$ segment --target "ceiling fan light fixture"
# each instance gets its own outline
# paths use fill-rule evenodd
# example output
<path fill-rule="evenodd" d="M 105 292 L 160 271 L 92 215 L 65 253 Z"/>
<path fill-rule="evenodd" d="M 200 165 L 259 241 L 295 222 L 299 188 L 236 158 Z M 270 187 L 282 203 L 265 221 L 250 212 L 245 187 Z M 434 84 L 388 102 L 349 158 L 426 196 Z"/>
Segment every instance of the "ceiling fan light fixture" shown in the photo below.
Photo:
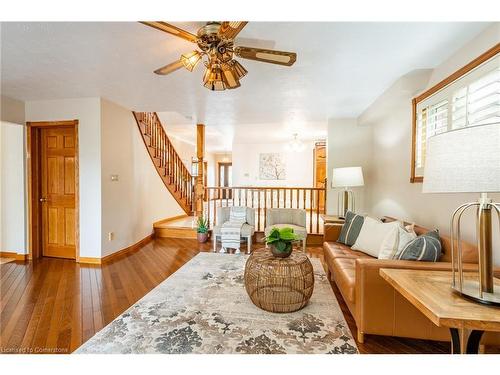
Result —
<path fill-rule="evenodd" d="M 194 51 L 186 54 L 182 54 L 180 59 L 185 68 L 191 72 L 192 72 L 197 65 L 201 59 L 201 55 L 198 51 Z"/>
<path fill-rule="evenodd" d="M 234 70 L 234 69 L 227 65 L 223 67 L 223 78 L 226 88 L 231 89 L 233 89 L 241 86 L 238 78 Z"/>
<path fill-rule="evenodd" d="M 206 68 L 204 76 L 204 86 L 212 91 L 222 91 L 226 89 L 226 85 L 224 81 L 222 69 L 217 65 Z"/>
<path fill-rule="evenodd" d="M 232 60 L 229 64 L 230 66 L 234 71 L 238 80 L 245 76 L 248 72 L 238 61 L 234 60 Z"/>

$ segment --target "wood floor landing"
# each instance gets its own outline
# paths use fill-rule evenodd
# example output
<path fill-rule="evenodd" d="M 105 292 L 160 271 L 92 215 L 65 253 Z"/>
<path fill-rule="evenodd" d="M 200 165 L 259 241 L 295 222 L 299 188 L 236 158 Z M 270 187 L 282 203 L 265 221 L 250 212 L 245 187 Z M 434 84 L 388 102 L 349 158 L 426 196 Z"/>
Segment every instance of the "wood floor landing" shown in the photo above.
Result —
<path fill-rule="evenodd" d="M 102 266 L 80 265 L 72 261 L 53 258 L 45 258 L 36 262 L 13 262 L 1 265 L 0 318 L 0 353 L 70 353 L 77 348 L 143 296 L 201 251 L 210 251 L 210 244 L 198 244 L 196 240 L 164 238 L 153 241 L 136 252 L 125 254 Z M 450 353 L 449 343 L 404 339 L 367 335 L 364 345 L 357 343 L 360 353 Z M 332 286 L 354 337 L 356 333 L 354 321 L 336 287 Z M 322 260 L 322 249 L 318 247 L 310 247 L 307 253 Z"/>

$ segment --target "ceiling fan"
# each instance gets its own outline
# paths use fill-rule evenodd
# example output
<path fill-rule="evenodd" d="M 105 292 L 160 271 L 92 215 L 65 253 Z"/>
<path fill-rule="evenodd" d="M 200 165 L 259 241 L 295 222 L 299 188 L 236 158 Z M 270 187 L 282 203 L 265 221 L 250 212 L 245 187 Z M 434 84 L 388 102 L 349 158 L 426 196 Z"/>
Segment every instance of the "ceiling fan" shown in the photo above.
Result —
<path fill-rule="evenodd" d="M 257 48 L 238 46 L 234 46 L 234 40 L 248 22 L 244 21 L 228 22 L 209 22 L 198 30 L 196 35 L 165 22 L 157 21 L 153 22 L 140 22 L 146 25 L 176 36 L 196 44 L 199 49 L 189 53 L 182 54 L 179 60 L 164 66 L 154 71 L 156 74 L 163 75 L 169 74 L 183 67 L 191 72 L 205 56 L 204 64 L 206 68 L 203 79 L 204 87 L 214 91 L 220 91 L 240 87 L 240 79 L 246 75 L 247 71 L 234 57 L 287 66 L 293 65 L 296 60 L 296 53 Z"/>

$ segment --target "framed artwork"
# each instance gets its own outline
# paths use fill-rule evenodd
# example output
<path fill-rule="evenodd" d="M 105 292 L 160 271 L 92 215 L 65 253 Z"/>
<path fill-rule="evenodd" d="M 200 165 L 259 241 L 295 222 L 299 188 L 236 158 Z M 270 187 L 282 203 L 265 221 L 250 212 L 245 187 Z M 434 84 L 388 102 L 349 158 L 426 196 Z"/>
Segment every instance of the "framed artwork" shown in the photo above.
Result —
<path fill-rule="evenodd" d="M 281 154 L 277 153 L 260 153 L 259 156 L 259 179 L 264 180 L 286 180 L 286 166 Z"/>

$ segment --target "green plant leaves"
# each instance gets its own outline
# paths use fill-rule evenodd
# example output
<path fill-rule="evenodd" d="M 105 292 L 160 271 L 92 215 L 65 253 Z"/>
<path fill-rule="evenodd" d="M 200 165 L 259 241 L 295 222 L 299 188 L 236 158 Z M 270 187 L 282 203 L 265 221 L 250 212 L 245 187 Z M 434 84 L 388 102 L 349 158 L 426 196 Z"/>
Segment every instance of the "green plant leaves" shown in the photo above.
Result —
<path fill-rule="evenodd" d="M 271 230 L 270 234 L 266 237 L 266 243 L 269 244 L 277 243 L 281 242 L 285 243 L 285 244 L 298 239 L 299 238 L 294 232 L 293 228 L 287 227 L 282 228 L 280 229 L 275 227 Z"/>
<path fill-rule="evenodd" d="M 202 216 L 199 216 L 197 220 L 197 233 L 207 233 L 209 229 L 208 226 L 208 220 Z"/>

